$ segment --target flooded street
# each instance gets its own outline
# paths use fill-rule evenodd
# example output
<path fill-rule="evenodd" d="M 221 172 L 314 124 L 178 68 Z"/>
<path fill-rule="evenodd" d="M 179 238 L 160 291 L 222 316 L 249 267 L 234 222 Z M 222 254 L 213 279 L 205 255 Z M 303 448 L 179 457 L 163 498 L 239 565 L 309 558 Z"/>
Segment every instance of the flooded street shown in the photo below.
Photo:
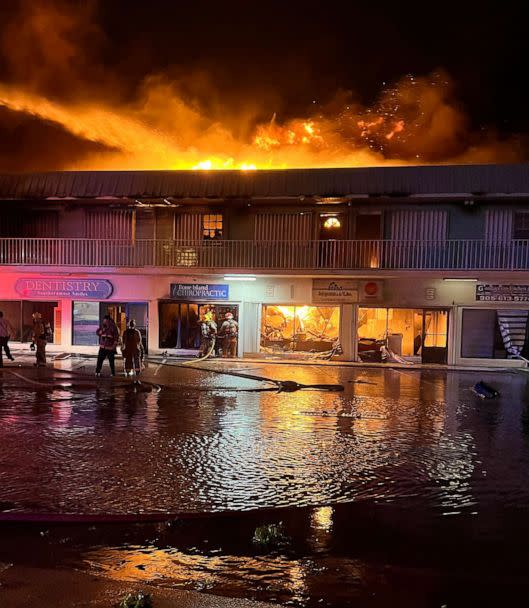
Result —
<path fill-rule="evenodd" d="M 139 391 L 126 378 L 93 378 L 91 361 L 71 360 L 56 363 L 57 371 L 11 367 L 2 371 L 0 417 L 0 519 L 14 519 L 34 514 L 121 516 L 168 514 L 181 516 L 173 523 L 83 526 L 36 524 L 23 527 L 24 543 L 35 548 L 31 557 L 20 551 L 21 526 L 6 522 L 2 559 L 19 559 L 47 565 L 68 564 L 122 580 L 138 580 L 231 596 L 250 597 L 300 606 L 386 605 L 441 606 L 449 599 L 504 596 L 505 589 L 529 590 L 519 557 L 529 538 L 526 514 L 529 503 L 529 377 L 522 372 L 484 372 L 207 362 L 202 370 L 151 363 Z M 341 384 L 345 391 L 254 392 L 270 384 L 217 372 L 226 371 L 310 384 Z M 258 547 L 252 541 L 256 526 L 281 522 L 286 541 L 279 547 Z M 501 391 L 498 399 L 480 400 L 469 388 L 482 379 Z"/>

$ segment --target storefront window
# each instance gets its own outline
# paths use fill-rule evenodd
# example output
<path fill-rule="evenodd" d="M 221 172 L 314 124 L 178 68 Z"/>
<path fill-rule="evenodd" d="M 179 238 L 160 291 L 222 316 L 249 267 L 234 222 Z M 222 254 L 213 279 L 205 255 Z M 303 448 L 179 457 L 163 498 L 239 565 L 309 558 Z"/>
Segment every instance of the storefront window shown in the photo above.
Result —
<path fill-rule="evenodd" d="M 11 326 L 13 333 L 10 337 L 11 340 L 25 342 L 30 342 L 32 338 L 33 328 L 33 312 L 40 312 L 45 323 L 49 323 L 54 334 L 54 343 L 60 342 L 60 333 L 61 329 L 60 325 L 61 317 L 58 302 L 30 301 L 0 301 L 0 309 Z"/>
<path fill-rule="evenodd" d="M 98 344 L 98 338 L 96 332 L 99 326 L 100 319 L 99 314 L 99 302 L 73 302 L 73 339 L 72 344 L 77 345 L 90 346 Z"/>
<path fill-rule="evenodd" d="M 306 306 L 287 306 L 265 305 L 263 308 L 261 334 L 261 351 L 266 352 L 323 352 L 332 349 L 334 342 L 339 338 L 340 307 Z"/>
<path fill-rule="evenodd" d="M 20 341 L 21 337 L 21 301 L 0 301 L 0 309 L 3 313 L 4 317 L 8 322 L 12 328 L 13 333 L 10 337 L 11 340 Z"/>
<path fill-rule="evenodd" d="M 462 317 L 462 333 L 461 356 L 465 358 L 489 358 L 493 359 L 516 358 L 520 355 L 526 356 L 529 349 L 528 310 L 506 310 L 502 309 L 494 310 L 464 309 Z"/>
<path fill-rule="evenodd" d="M 160 348 L 199 350 L 201 342 L 200 319 L 203 314 L 210 313 L 219 330 L 227 312 L 231 312 L 238 322 L 238 306 L 229 304 L 190 303 L 186 302 L 162 301 L 159 305 L 159 344 Z"/>
<path fill-rule="evenodd" d="M 371 360 L 376 361 L 382 361 L 382 347 L 386 347 L 394 354 L 405 357 L 423 356 L 423 349 L 446 349 L 448 334 L 448 312 L 444 310 L 435 310 L 392 308 L 358 308 L 358 353 L 360 358 L 365 361 Z"/>
<path fill-rule="evenodd" d="M 33 320 L 32 316 L 34 312 L 41 312 L 43 323 L 49 323 L 54 333 L 54 342 L 57 342 L 55 329 L 61 331 L 59 327 L 55 327 L 56 321 L 60 321 L 60 317 L 57 313 L 58 309 L 58 302 L 28 301 L 22 301 L 22 342 L 30 342 L 32 338 L 33 328 Z"/>
<path fill-rule="evenodd" d="M 96 332 L 105 315 L 109 315 L 117 325 L 120 336 L 125 331 L 128 321 L 135 320 L 137 328 L 142 336 L 144 349 L 147 353 L 148 304 L 144 303 L 138 303 L 128 302 L 124 303 L 114 302 L 84 302 L 73 302 L 73 332 L 72 341 L 73 345 L 94 346 L 98 345 L 98 338 Z"/>

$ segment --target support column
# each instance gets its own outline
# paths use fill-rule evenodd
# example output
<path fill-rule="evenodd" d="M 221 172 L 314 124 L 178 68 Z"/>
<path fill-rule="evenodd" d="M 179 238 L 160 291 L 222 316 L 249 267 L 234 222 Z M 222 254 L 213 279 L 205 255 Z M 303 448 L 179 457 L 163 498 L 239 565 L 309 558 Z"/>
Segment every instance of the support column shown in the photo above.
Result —
<path fill-rule="evenodd" d="M 63 349 L 70 351 L 73 343 L 73 325 L 72 312 L 73 304 L 71 299 L 63 299 L 60 301 L 61 319 L 61 339 L 60 344 Z"/>
<path fill-rule="evenodd" d="M 158 300 L 149 300 L 148 303 L 148 349 L 150 354 L 159 349 L 159 327 L 158 304 Z"/>
<path fill-rule="evenodd" d="M 343 304 L 341 307 L 340 330 L 340 341 L 343 351 L 342 360 L 353 361 L 355 356 L 354 349 L 354 342 L 353 338 L 355 331 L 355 315 L 354 306 L 351 304 Z"/>

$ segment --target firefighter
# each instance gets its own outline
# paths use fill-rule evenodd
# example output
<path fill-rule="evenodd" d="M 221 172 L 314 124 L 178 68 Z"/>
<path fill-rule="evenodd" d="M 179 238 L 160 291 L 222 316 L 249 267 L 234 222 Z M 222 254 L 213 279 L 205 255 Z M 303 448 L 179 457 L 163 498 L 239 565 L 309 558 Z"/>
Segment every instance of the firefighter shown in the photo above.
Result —
<path fill-rule="evenodd" d="M 34 312 L 32 316 L 33 320 L 32 339 L 31 350 L 36 350 L 36 361 L 33 366 L 40 367 L 46 367 L 46 354 L 45 350 L 48 339 L 48 329 L 49 325 L 42 320 L 42 315 L 38 312 Z"/>
<path fill-rule="evenodd" d="M 217 335 L 217 326 L 213 318 L 212 312 L 207 312 L 202 315 L 200 324 L 201 334 L 201 345 L 198 357 L 204 357 L 208 355 L 214 346 Z"/>
<path fill-rule="evenodd" d="M 119 331 L 115 323 L 109 315 L 105 315 L 101 325 L 96 332 L 96 333 L 99 338 L 99 349 L 96 367 L 96 376 L 100 376 L 103 363 L 106 358 L 108 358 L 112 377 L 115 376 L 115 357 L 117 346 L 119 342 Z"/>
<path fill-rule="evenodd" d="M 222 325 L 220 330 L 220 334 L 223 338 L 223 343 L 222 356 L 225 358 L 235 358 L 237 355 L 237 343 L 239 326 L 232 313 L 228 311 L 225 316 L 225 320 Z"/>

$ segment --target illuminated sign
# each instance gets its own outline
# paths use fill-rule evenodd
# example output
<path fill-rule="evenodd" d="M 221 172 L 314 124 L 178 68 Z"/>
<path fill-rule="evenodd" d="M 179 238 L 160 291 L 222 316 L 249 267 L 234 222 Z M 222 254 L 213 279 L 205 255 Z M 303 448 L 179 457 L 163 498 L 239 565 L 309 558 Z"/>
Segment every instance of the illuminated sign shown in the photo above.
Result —
<path fill-rule="evenodd" d="M 313 303 L 327 303 L 354 302 L 358 301 L 358 281 L 334 279 L 333 280 L 317 279 L 313 279 L 312 298 Z"/>
<path fill-rule="evenodd" d="M 176 283 L 171 285 L 171 298 L 175 299 L 186 300 L 228 300 L 229 296 L 229 285 L 225 284 L 186 284 Z"/>
<path fill-rule="evenodd" d="M 479 301 L 506 302 L 529 302 L 529 285 L 491 284 L 478 284 L 476 287 L 476 300 Z"/>
<path fill-rule="evenodd" d="M 45 298 L 52 297 L 83 298 L 99 300 L 107 299 L 113 294 L 113 285 L 108 280 L 92 279 L 36 278 L 31 277 L 18 279 L 15 284 L 15 289 L 18 294 L 25 298 Z"/>

